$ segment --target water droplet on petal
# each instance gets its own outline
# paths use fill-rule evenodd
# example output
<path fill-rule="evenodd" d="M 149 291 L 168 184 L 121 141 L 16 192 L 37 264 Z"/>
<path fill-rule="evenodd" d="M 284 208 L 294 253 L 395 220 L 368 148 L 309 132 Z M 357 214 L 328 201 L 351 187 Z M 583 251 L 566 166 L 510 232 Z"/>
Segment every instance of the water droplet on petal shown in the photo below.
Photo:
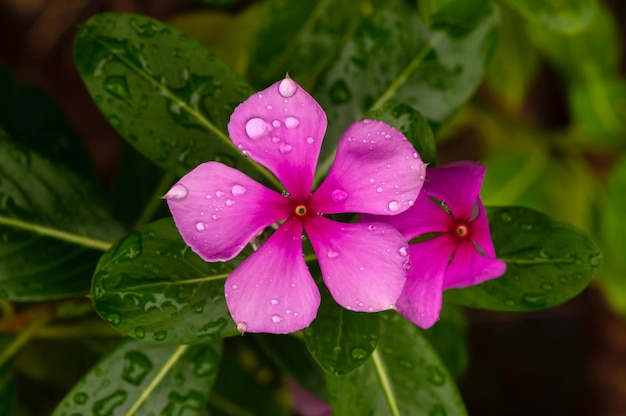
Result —
<path fill-rule="evenodd" d="M 333 259 L 337 257 L 338 255 L 338 253 L 336 251 L 330 250 L 327 253 L 327 255 L 329 259 Z"/>
<path fill-rule="evenodd" d="M 381 187 L 377 187 L 376 190 L 377 193 L 381 193 L 383 190 L 383 188 Z"/>
<path fill-rule="evenodd" d="M 282 97 L 287 98 L 291 97 L 296 93 L 297 89 L 297 84 L 290 78 L 284 78 L 280 83 L 278 89 L 279 87 L 279 93 Z"/>
<path fill-rule="evenodd" d="M 217 220 L 219 218 L 217 214 L 213 214 L 212 217 L 213 220 Z"/>
<path fill-rule="evenodd" d="M 313 144 L 315 141 L 316 140 L 312 137 L 307 137 L 306 142 L 309 144 Z"/>
<path fill-rule="evenodd" d="M 413 156 L 414 159 L 418 159 L 419 157 L 418 153 L 416 152 L 414 152 L 412 156 Z"/>
<path fill-rule="evenodd" d="M 402 257 L 406 257 L 408 254 L 408 249 L 406 247 L 402 247 L 399 249 L 399 253 Z"/>
<path fill-rule="evenodd" d="M 238 289 L 238 285 L 237 284 L 233 284 L 231 287 L 232 290 L 236 290 Z"/>
<path fill-rule="evenodd" d="M 331 195 L 331 199 L 336 203 L 343 201 L 348 197 L 348 195 L 344 190 L 340 189 L 336 189 L 332 191 Z"/>
<path fill-rule="evenodd" d="M 246 133 L 250 138 L 254 140 L 258 139 L 262 137 L 266 134 L 268 130 L 268 126 L 266 122 L 260 118 L 256 117 L 247 121 L 245 127 Z"/>
<path fill-rule="evenodd" d="M 398 211 L 400 207 L 398 202 L 394 200 L 393 200 L 389 202 L 388 207 L 390 211 L 394 212 Z"/>
<path fill-rule="evenodd" d="M 368 227 L 368 231 L 370 231 L 370 232 L 375 230 L 377 228 L 373 225 L 369 225 Z"/>
<path fill-rule="evenodd" d="M 284 154 L 287 153 L 291 152 L 292 148 L 293 149 L 291 145 L 285 143 L 281 143 L 281 144 L 279 147 L 280 152 Z"/>
<path fill-rule="evenodd" d="M 369 181 L 369 183 L 373 184 L 374 182 L 375 184 L 375 179 L 374 178 L 370 178 Z"/>
<path fill-rule="evenodd" d="M 278 315 L 273 315 L 271 319 L 273 323 L 277 324 L 283 321 L 285 319 Z"/>
<path fill-rule="evenodd" d="M 271 305 L 276 305 L 280 302 L 276 299 L 271 299 L 271 302 L 270 300 Z"/>
<path fill-rule="evenodd" d="M 288 129 L 292 129 L 297 127 L 299 125 L 299 121 L 297 118 L 293 117 L 287 117 L 285 120 L 285 125 Z"/>
<path fill-rule="evenodd" d="M 268 110 L 272 110 L 273 106 L 271 105 L 267 105 L 266 108 Z"/>
<path fill-rule="evenodd" d="M 183 200 L 187 197 L 188 193 L 188 190 L 184 185 L 180 184 L 175 184 L 167 193 L 164 198 L 170 199 L 175 201 L 179 201 Z"/>
<path fill-rule="evenodd" d="M 246 188 L 240 185 L 234 185 L 231 190 L 231 193 L 235 196 L 241 196 L 245 194 L 246 190 Z"/>
<path fill-rule="evenodd" d="M 232 207 L 235 203 L 235 201 L 230 199 L 227 199 L 225 203 L 227 207 Z"/>
<path fill-rule="evenodd" d="M 273 120 L 272 122 L 272 126 L 275 128 L 279 128 L 282 124 L 279 120 Z"/>
<path fill-rule="evenodd" d="M 215 194 L 218 198 L 224 195 L 224 192 L 218 190 L 218 191 L 215 192 Z"/>
<path fill-rule="evenodd" d="M 374 312 L 374 308 L 371 306 L 369 307 L 368 308 L 368 312 Z"/>
<path fill-rule="evenodd" d="M 403 269 L 408 272 L 409 271 L 411 270 L 412 266 L 410 262 L 407 262 L 403 264 Z"/>
<path fill-rule="evenodd" d="M 196 225 L 196 229 L 198 232 L 202 232 L 205 231 L 206 228 L 204 223 L 200 222 L 199 221 Z"/>
<path fill-rule="evenodd" d="M 238 331 L 243 334 L 247 329 L 247 324 L 244 322 L 241 322 L 237 323 L 237 331 Z"/>

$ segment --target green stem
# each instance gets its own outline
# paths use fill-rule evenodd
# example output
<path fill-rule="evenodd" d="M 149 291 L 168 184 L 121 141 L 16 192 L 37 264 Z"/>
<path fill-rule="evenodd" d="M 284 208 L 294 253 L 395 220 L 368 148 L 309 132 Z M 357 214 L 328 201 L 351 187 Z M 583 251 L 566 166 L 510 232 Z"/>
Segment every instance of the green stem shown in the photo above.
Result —
<path fill-rule="evenodd" d="M 371 356 L 373 364 L 382 386 L 383 392 L 386 398 L 389 405 L 391 415 L 396 416 L 400 416 L 400 412 L 396 401 L 390 381 L 387 375 L 387 370 L 382 362 L 377 349 L 375 349 Z"/>
<path fill-rule="evenodd" d="M 27 326 L 23 330 L 18 333 L 16 337 L 0 354 L 0 368 L 11 358 L 32 338 L 36 331 L 43 327 L 52 317 L 52 315 L 48 313 L 43 313 L 36 318 Z"/>

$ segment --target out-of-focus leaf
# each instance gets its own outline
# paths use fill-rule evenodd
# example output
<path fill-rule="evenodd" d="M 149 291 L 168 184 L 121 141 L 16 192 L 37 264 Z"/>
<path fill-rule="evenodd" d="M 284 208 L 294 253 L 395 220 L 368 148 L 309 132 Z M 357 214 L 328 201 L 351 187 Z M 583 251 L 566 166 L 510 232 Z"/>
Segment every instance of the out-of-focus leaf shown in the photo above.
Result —
<path fill-rule="evenodd" d="M 402 132 L 413 145 L 419 153 L 422 160 L 430 166 L 436 166 L 437 154 L 434 136 L 427 120 L 422 114 L 407 104 L 391 102 L 384 105 L 379 109 L 370 111 L 363 116 L 364 119 L 375 119 L 380 120 L 392 126 Z"/>
<path fill-rule="evenodd" d="M 171 218 L 167 218 L 143 226 L 129 234 L 104 254 L 98 263 L 92 286 L 92 298 L 96 311 L 113 326 L 128 335 L 140 339 L 150 339 L 167 343 L 196 343 L 210 341 L 237 334 L 234 324 L 227 309 L 224 296 L 224 282 L 237 260 L 229 262 L 207 263 L 195 254 L 183 241 Z"/>
<path fill-rule="evenodd" d="M 423 114 L 436 127 L 447 118 L 472 95 L 481 80 L 492 52 L 496 44 L 498 27 L 498 9 L 493 3 L 481 2 L 472 7 L 461 8 L 469 13 L 460 20 L 459 11 L 447 6 L 437 16 L 437 23 L 428 28 L 420 19 L 416 8 L 401 0 L 391 0 L 376 8 L 362 23 L 348 42 L 314 91 L 329 119 L 329 128 L 320 159 L 323 173 L 329 168 L 333 158 L 334 149 L 341 135 L 349 125 L 368 111 L 379 108 L 389 101 L 405 102 Z"/>
<path fill-rule="evenodd" d="M 324 288 L 322 302 L 315 319 L 308 328 L 304 329 L 304 337 L 307 348 L 320 366 L 327 372 L 334 375 L 344 375 L 349 373 L 364 364 L 376 347 L 379 334 L 379 318 L 378 314 L 352 312 L 338 305 L 332 298 L 328 290 Z"/>
<path fill-rule="evenodd" d="M 505 0 L 509 5 L 520 13 L 525 17 L 533 21 L 541 24 L 552 30 L 568 34 L 574 34 L 583 30 L 590 22 L 597 8 L 597 0 L 579 0 L 557 1 L 533 0 Z"/>
<path fill-rule="evenodd" d="M 469 349 L 465 317 L 461 309 L 452 305 L 444 304 L 440 314 L 440 319 L 434 326 L 429 329 L 422 332 L 439 356 L 454 379 L 459 380 L 463 375 L 467 367 L 469 360 Z"/>
<path fill-rule="evenodd" d="M 12 357 L 0 363 L 0 415 L 11 415 L 17 399 L 17 391 L 11 369 L 11 365 L 13 361 Z M 0 355 L 3 355 L 3 353 L 6 349 L 15 339 L 15 335 L 10 335 L 0 334 Z"/>
<path fill-rule="evenodd" d="M 105 250 L 124 233 L 124 229 L 112 218 L 105 202 L 89 182 L 79 177 L 67 167 L 59 163 L 55 164 L 36 153 L 18 146 L 0 135 L 0 242 L 0 297 L 23 301 L 49 299 L 71 295 L 86 291 L 89 286 L 89 277 L 100 253 L 91 249 Z"/>
<path fill-rule="evenodd" d="M 240 1 L 241 0 L 197 0 L 199 1 L 206 4 L 216 6 L 229 6 L 234 4 Z"/>
<path fill-rule="evenodd" d="M 600 265 L 602 256 L 597 246 L 580 230 L 575 227 L 530 209 L 519 207 L 489 207 L 487 210 L 491 232 L 497 256 L 508 264 L 506 272 L 502 277 L 487 281 L 479 285 L 460 289 L 448 290 L 444 295 L 447 301 L 476 308 L 507 311 L 531 311 L 556 306 L 576 296 L 587 286 Z"/>
<path fill-rule="evenodd" d="M 333 60 L 348 38 L 353 34 L 356 27 L 366 14 L 371 13 L 372 3 L 362 0 L 337 0 L 333 1 L 321 0 L 314 0 L 295 2 L 287 0 L 271 0 L 265 3 L 251 47 L 252 53 L 248 70 L 248 77 L 254 86 L 260 89 L 284 77 L 287 73 L 305 88 L 310 88 L 319 75 Z"/>
<path fill-rule="evenodd" d="M 452 378 L 419 329 L 395 312 L 382 312 L 380 340 L 377 349 L 366 364 L 347 376 L 335 376 L 327 375 L 329 400 L 334 416 L 348 415 L 465 415 L 466 413 L 461 397 Z"/>
<path fill-rule="evenodd" d="M 153 162 L 174 174 L 182 175 L 202 162 L 219 158 L 240 169 L 259 168 L 248 159 L 243 158 L 227 136 L 226 127 L 232 112 L 237 105 L 252 94 L 250 87 L 212 53 L 189 36 L 181 33 L 162 23 L 143 16 L 118 13 L 104 13 L 94 17 L 82 26 L 77 36 L 74 48 L 75 63 L 92 97 L 111 125 L 132 145 Z"/>
<path fill-rule="evenodd" d="M 216 376 L 221 357 L 221 343 L 192 346 L 184 345 L 167 345 L 131 340 L 125 340 L 90 371 L 70 392 L 54 411 L 54 416 L 67 416 L 77 414 L 109 415 L 166 414 L 176 415 L 181 414 L 198 415 L 204 414 L 205 403 Z"/>
<path fill-rule="evenodd" d="M 13 77 L 8 68 L 0 65 L 0 128 L 7 133 L 7 137 L 22 146 L 31 148 L 40 154 L 54 161 L 61 162 L 87 178 L 93 178 L 93 170 L 87 153 L 83 144 L 52 99 L 41 90 L 20 85 Z"/>
<path fill-rule="evenodd" d="M 254 340 L 268 357 L 284 374 L 289 376 L 304 388 L 322 400 L 326 400 L 327 394 L 324 373 L 316 362 L 312 357 L 303 341 L 294 337 L 268 334 L 256 334 Z"/>

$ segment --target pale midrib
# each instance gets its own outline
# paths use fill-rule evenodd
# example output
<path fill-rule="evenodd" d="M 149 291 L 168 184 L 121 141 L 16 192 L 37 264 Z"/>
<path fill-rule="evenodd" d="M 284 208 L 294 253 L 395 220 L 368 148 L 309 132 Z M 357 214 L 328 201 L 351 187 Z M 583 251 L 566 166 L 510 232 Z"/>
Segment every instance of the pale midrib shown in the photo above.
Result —
<path fill-rule="evenodd" d="M 189 347 L 188 345 L 179 345 L 169 359 L 164 364 L 156 375 L 151 381 L 147 387 L 146 387 L 130 409 L 125 414 L 125 416 L 131 416 L 136 414 L 136 413 L 146 400 L 152 393 L 158 384 L 167 374 L 182 355 Z"/>
<path fill-rule="evenodd" d="M 212 123 L 192 108 L 184 101 L 175 95 L 168 89 L 147 74 L 130 61 L 111 48 L 104 42 L 97 38 L 95 40 L 105 47 L 110 53 L 118 59 L 132 71 L 148 82 L 159 91 L 168 99 L 176 103 L 182 109 L 197 120 L 202 125 L 221 139 L 223 143 L 233 149 L 236 153 L 241 154 L 240 150 L 236 147 L 229 137 Z M 268 171 L 249 158 L 243 158 L 247 162 L 279 189 L 282 189 L 282 184 Z"/>
<path fill-rule="evenodd" d="M 17 219 L 0 216 L 0 225 L 5 225 L 11 227 L 33 232 L 43 236 L 54 238 L 63 241 L 89 248 L 106 251 L 113 245 L 113 242 L 104 241 L 87 236 L 76 234 L 46 226 L 27 222 Z"/>
<path fill-rule="evenodd" d="M 400 416 L 400 413 L 387 372 L 386 368 L 382 362 L 377 349 L 375 349 L 371 356 L 373 364 L 380 381 L 383 392 L 386 398 L 389 405 L 390 411 L 393 416 Z"/>
<path fill-rule="evenodd" d="M 503 261 L 508 264 L 575 264 L 575 260 L 563 258 L 553 259 L 524 259 L 506 258 L 498 257 L 498 259 Z"/>
<path fill-rule="evenodd" d="M 183 285 L 199 283 L 205 283 L 213 281 L 218 280 L 226 279 L 230 273 L 221 274 L 212 276 L 205 276 L 198 278 L 181 281 L 167 282 L 159 282 L 146 284 L 127 287 L 124 287 L 123 290 L 126 291 L 141 289 L 163 286 L 179 285 Z"/>

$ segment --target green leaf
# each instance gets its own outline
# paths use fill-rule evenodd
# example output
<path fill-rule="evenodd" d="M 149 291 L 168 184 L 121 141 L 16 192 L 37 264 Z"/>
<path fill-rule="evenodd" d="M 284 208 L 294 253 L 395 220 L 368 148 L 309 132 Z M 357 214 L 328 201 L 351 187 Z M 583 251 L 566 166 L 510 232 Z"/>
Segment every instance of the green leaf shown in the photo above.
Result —
<path fill-rule="evenodd" d="M 448 370 L 455 380 L 459 380 L 464 374 L 469 362 L 469 347 L 467 329 L 467 325 L 463 311 L 458 307 L 448 304 L 444 304 L 440 314 L 440 318 L 435 325 L 427 330 L 423 330 L 422 333 L 426 338 L 440 357 Z"/>
<path fill-rule="evenodd" d="M 94 174 L 88 154 L 82 142 L 52 99 L 41 90 L 23 86 L 14 79 L 8 68 L 0 65 L 0 129 L 4 130 L 10 139 L 22 146 L 31 148 L 40 154 L 56 162 L 61 162 L 87 178 L 93 178 Z"/>
<path fill-rule="evenodd" d="M 579 0 L 557 1 L 535 0 L 505 0 L 509 5 L 516 10 L 526 18 L 543 25 L 552 30 L 568 34 L 575 34 L 585 29 L 590 22 L 597 8 L 597 0 Z"/>
<path fill-rule="evenodd" d="M 477 308 L 505 311 L 532 311 L 556 306 L 576 296 L 589 284 L 595 271 L 599 268 L 602 256 L 597 246 L 580 230 L 570 225 L 533 210 L 520 207 L 489 207 L 487 211 L 493 240 L 497 256 L 508 264 L 506 272 L 502 277 L 475 286 L 447 291 L 444 296 L 446 301 Z"/>
<path fill-rule="evenodd" d="M 75 63 L 94 101 L 112 126 L 132 145 L 153 162 L 174 174 L 181 175 L 203 162 L 222 157 L 239 169 L 249 169 L 253 166 L 270 177 L 266 171 L 242 156 L 227 136 L 226 127 L 232 112 L 236 106 L 252 94 L 250 87 L 212 53 L 190 37 L 158 21 L 137 15 L 117 13 L 104 13 L 94 17 L 82 26 L 77 36 L 74 48 Z"/>
<path fill-rule="evenodd" d="M 224 282 L 238 260 L 225 263 L 207 263 L 195 254 L 183 241 L 171 218 L 167 218 L 143 226 L 129 234 L 103 255 L 98 264 L 92 285 L 92 298 L 96 311 L 112 325 L 126 334 L 139 339 L 151 339 L 168 343 L 196 343 L 209 341 L 238 334 L 227 309 L 224 296 Z"/>
<path fill-rule="evenodd" d="M 315 319 L 308 328 L 304 329 L 304 337 L 307 348 L 320 366 L 327 372 L 334 375 L 344 375 L 349 373 L 364 364 L 376 347 L 379 334 L 379 314 L 352 312 L 338 305 L 332 298 L 327 289 L 323 289 L 322 302 Z"/>
<path fill-rule="evenodd" d="M 321 155 L 321 173 L 325 172 L 332 162 L 334 150 L 341 135 L 350 124 L 372 109 L 378 109 L 391 100 L 407 103 L 420 112 L 432 123 L 440 124 L 469 99 L 479 84 L 497 39 L 498 21 L 498 8 L 490 2 L 481 2 L 474 7 L 462 8 L 469 14 L 462 17 L 451 7 L 444 8 L 437 18 L 437 23 L 428 28 L 420 19 L 416 8 L 401 0 L 391 0 L 376 8 L 361 24 L 354 35 L 348 42 L 314 91 L 314 95 L 326 111 L 329 119 L 329 129 Z"/>
<path fill-rule="evenodd" d="M 0 334 L 0 356 L 2 356 L 3 360 L 0 364 L 0 414 L 5 415 L 9 415 L 13 414 L 12 411 L 17 401 L 17 390 L 11 369 L 11 367 L 13 360 L 13 353 L 10 354 L 10 357 L 5 357 L 5 351 L 15 342 L 16 336 L 12 335 Z"/>
<path fill-rule="evenodd" d="M 419 329 L 395 312 L 382 312 L 380 341 L 376 350 L 366 364 L 347 376 L 327 376 L 329 400 L 334 416 L 348 415 L 465 415 L 466 413 L 461 397 L 453 380 Z"/>
<path fill-rule="evenodd" d="M 401 103 L 389 102 L 378 109 L 370 111 L 363 116 L 363 119 L 373 119 L 380 120 L 388 124 L 402 132 L 413 145 L 419 153 L 422 160 L 432 166 L 436 166 L 437 154 L 436 146 L 433 133 L 426 118 L 419 112 L 407 104 Z"/>
<path fill-rule="evenodd" d="M 181 414 L 200 415 L 204 414 L 205 403 L 216 376 L 221 356 L 221 344 L 206 344 L 194 346 L 184 345 L 168 345 L 130 340 L 125 340 L 92 369 L 70 392 L 52 414 L 56 416 L 67 416 L 75 414 L 112 415 L 158 414 Z"/>
<path fill-rule="evenodd" d="M 93 185 L 59 163 L 55 164 L 32 151 L 19 147 L 0 134 L 0 242 L 0 297 L 23 301 L 49 299 L 72 295 L 87 291 L 89 286 L 89 277 L 100 253 L 90 249 L 105 250 L 124 233 L 124 229 L 112 218 L 102 197 L 93 189 Z"/>
<path fill-rule="evenodd" d="M 325 0 L 314 0 L 297 2 L 282 0 L 269 0 L 262 11 L 251 48 L 252 53 L 248 70 L 248 77 L 255 86 L 262 88 L 284 77 L 286 72 L 306 89 L 311 87 L 319 75 L 334 59 L 348 37 L 352 35 L 365 14 L 371 13 L 371 5 L 368 1 L 340 0 L 331 1 Z"/>

